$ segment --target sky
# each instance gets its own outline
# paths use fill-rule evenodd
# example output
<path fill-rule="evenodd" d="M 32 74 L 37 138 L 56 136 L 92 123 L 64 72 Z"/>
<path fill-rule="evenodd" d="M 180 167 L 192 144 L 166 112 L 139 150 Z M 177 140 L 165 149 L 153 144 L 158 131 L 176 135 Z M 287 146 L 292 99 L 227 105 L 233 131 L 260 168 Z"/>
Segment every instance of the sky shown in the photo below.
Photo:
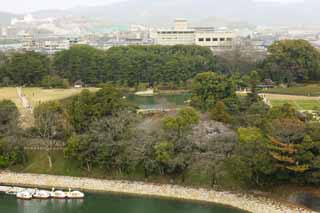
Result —
<path fill-rule="evenodd" d="M 1 4 L 0 9 L 2 11 L 17 13 L 26 13 L 38 10 L 47 9 L 65 9 L 80 6 L 88 6 L 105 5 L 109 3 L 122 1 L 126 1 L 124 0 L 0 0 L 0 2 L 3 1 Z M 277 2 L 286 3 L 291 2 L 302 1 L 304 0 L 253 0 L 256 1 L 266 1 Z"/>

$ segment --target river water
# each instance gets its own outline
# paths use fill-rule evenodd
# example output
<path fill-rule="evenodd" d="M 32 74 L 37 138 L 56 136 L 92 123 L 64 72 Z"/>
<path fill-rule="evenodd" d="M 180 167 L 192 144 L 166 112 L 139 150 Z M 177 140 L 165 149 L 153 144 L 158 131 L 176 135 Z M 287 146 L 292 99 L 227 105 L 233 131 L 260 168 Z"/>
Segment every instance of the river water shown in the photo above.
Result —
<path fill-rule="evenodd" d="M 180 201 L 168 200 L 152 198 L 127 196 L 123 195 L 99 194 L 87 194 L 85 199 L 81 200 L 60 200 L 56 199 L 46 200 L 31 200 L 29 201 L 19 200 L 13 195 L 0 194 L 0 212 L 3 213 L 241 213 L 243 211 L 226 207 L 220 205 L 202 204 Z"/>

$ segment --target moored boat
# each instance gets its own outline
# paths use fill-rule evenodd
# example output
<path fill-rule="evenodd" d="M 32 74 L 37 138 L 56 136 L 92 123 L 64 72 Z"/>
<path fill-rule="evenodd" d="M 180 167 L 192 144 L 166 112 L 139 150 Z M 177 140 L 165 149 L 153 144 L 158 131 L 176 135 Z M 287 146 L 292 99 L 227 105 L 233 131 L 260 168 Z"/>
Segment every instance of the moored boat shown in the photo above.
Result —
<path fill-rule="evenodd" d="M 71 189 L 68 190 L 70 191 L 66 193 L 67 197 L 67 198 L 72 199 L 83 199 L 85 195 L 83 195 L 85 194 L 79 191 L 71 191 Z"/>
<path fill-rule="evenodd" d="M 52 198 L 59 199 L 65 199 L 67 197 L 65 192 L 64 192 L 60 190 L 55 191 L 53 187 L 51 194 L 50 192 L 50 194 Z"/>
<path fill-rule="evenodd" d="M 31 200 L 32 198 L 33 197 L 31 192 L 27 191 L 21 191 L 23 192 L 18 192 L 16 195 L 17 198 L 20 199 L 27 200 Z"/>
<path fill-rule="evenodd" d="M 49 191 L 41 190 L 36 190 L 34 194 L 33 193 L 33 198 L 40 199 L 49 199 L 51 197 L 51 193 Z"/>

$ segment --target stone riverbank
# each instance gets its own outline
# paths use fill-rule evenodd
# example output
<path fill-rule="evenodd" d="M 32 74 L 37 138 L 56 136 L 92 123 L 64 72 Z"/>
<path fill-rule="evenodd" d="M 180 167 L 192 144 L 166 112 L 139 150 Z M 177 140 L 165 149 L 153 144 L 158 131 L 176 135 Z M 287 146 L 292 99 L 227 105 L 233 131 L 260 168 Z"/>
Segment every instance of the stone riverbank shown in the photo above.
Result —
<path fill-rule="evenodd" d="M 313 211 L 308 210 L 285 203 L 281 203 L 264 197 L 259 197 L 250 195 L 238 194 L 230 192 L 225 192 L 203 189 L 188 188 L 174 185 L 165 185 L 137 182 L 109 180 L 71 177 L 48 175 L 32 174 L 5 172 L 0 172 L 0 184 L 16 186 L 25 186 L 41 188 L 49 188 L 53 187 L 57 188 L 66 189 L 71 188 L 85 191 L 121 193 L 152 196 L 169 198 L 190 200 L 217 203 L 234 207 L 256 213 L 310 213 Z"/>

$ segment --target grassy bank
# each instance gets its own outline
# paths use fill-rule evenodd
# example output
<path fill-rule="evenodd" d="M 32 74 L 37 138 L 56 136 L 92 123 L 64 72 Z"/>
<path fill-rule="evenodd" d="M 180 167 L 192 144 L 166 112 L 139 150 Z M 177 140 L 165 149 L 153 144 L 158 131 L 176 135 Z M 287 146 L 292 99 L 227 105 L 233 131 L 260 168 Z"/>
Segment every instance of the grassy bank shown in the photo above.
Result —
<path fill-rule="evenodd" d="M 309 96 L 320 96 L 320 85 L 316 84 L 310 84 L 312 85 L 299 86 L 284 88 L 276 88 L 268 89 L 262 92 L 266 93 L 279 94 L 290 95 Z"/>
<path fill-rule="evenodd" d="M 320 101 L 316 100 L 271 100 L 272 107 L 273 106 L 281 106 L 285 104 L 289 104 L 291 105 L 298 110 L 320 110 Z"/>
<path fill-rule="evenodd" d="M 41 150 L 27 150 L 27 163 L 24 165 L 18 165 L 10 167 L 9 170 L 16 172 L 41 174 L 58 175 L 77 177 L 84 177 L 121 180 L 126 180 L 145 181 L 156 182 L 165 184 L 168 183 L 172 183 L 191 186 L 199 186 L 206 187 L 210 186 L 210 178 L 206 172 L 195 169 L 194 170 L 190 170 L 183 175 L 175 176 L 157 176 L 159 175 L 149 176 L 147 179 L 144 175 L 144 172 L 142 168 L 138 168 L 138 169 L 128 174 L 124 173 L 121 174 L 117 171 L 102 169 L 104 168 L 94 167 L 91 172 L 87 172 L 85 168 L 78 161 L 74 160 L 66 159 L 62 150 L 58 151 L 53 151 L 53 167 L 49 168 L 48 160 L 46 151 Z"/>

